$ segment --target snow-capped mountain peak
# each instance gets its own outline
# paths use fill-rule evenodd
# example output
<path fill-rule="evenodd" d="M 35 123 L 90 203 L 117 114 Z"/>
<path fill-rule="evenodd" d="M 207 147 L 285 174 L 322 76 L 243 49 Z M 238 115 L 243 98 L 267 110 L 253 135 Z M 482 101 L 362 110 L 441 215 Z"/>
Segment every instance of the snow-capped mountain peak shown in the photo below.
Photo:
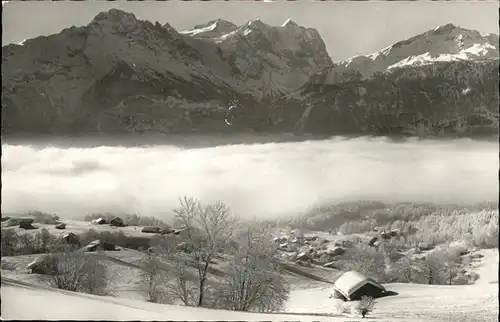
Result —
<path fill-rule="evenodd" d="M 266 29 L 270 27 L 270 26 L 261 21 L 259 18 L 256 19 L 248 21 L 245 25 L 246 26 L 249 28 L 254 29 Z"/>
<path fill-rule="evenodd" d="M 188 34 L 192 36 L 194 36 L 198 34 L 207 32 L 212 31 L 216 28 L 217 24 L 217 22 L 213 22 L 213 23 L 207 26 L 200 28 L 196 28 L 192 30 L 184 31 L 179 32 L 182 34 Z"/>
<path fill-rule="evenodd" d="M 225 34 L 235 30 L 238 28 L 236 25 L 228 21 L 221 19 L 217 19 L 207 22 L 206 24 L 196 25 L 193 29 L 182 31 L 179 33 L 199 38 L 214 38 L 219 37 Z"/>
<path fill-rule="evenodd" d="M 381 72 L 409 65 L 424 65 L 436 62 L 466 60 L 471 59 L 476 60 L 480 59 L 499 58 L 499 44 L 497 35 L 481 35 L 478 31 L 466 29 L 449 23 L 449 24 L 442 25 L 418 35 L 396 43 L 385 48 L 373 54 L 357 56 L 338 63 L 327 73 L 331 82 L 339 81 L 339 75 L 348 75 L 359 72 L 364 78 L 369 77 L 376 72 Z"/>
<path fill-rule="evenodd" d="M 280 93 L 288 92 L 301 86 L 318 70 L 331 65 L 331 60 L 327 53 L 325 44 L 316 30 L 308 28 L 300 27 L 289 18 L 283 25 L 275 26 L 269 25 L 257 18 L 247 21 L 239 26 L 228 23 L 230 28 L 218 30 L 225 32 L 216 32 L 221 20 L 212 21 L 206 24 L 197 26 L 192 30 L 181 32 L 186 36 L 212 41 L 224 55 L 224 59 L 233 60 L 235 65 L 246 78 L 246 83 L 252 87 L 252 91 L 257 92 L 275 93 L 278 97 Z"/>
<path fill-rule="evenodd" d="M 281 26 L 282 27 L 298 27 L 299 25 L 292 20 L 290 19 L 292 18 L 288 18 Z"/>

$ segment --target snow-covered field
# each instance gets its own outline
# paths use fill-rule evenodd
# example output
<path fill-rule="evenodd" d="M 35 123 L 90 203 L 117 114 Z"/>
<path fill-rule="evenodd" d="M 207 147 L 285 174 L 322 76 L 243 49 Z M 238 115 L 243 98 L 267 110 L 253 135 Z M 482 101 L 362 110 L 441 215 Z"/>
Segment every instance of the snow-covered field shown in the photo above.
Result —
<path fill-rule="evenodd" d="M 140 269 L 137 265 L 142 256 L 141 252 L 130 249 L 123 249 L 119 251 L 108 251 L 98 254 L 89 252 L 89 256 L 102 256 L 113 277 L 113 297 L 102 297 L 70 292 L 49 288 L 40 276 L 26 273 L 25 267 L 39 255 L 10 256 L 2 258 L 2 303 L 2 319 L 10 319 L 137 320 L 300 320 L 357 321 L 359 316 L 339 312 L 339 300 L 328 298 L 333 284 L 313 280 L 290 271 L 287 277 L 292 286 L 292 294 L 282 314 L 254 314 L 147 303 L 137 286 Z M 481 277 L 472 285 L 456 286 L 409 284 L 386 284 L 386 289 L 400 293 L 395 296 L 378 299 L 374 312 L 368 318 L 385 321 L 498 321 L 498 249 L 480 251 L 484 256 L 474 269 Z M 333 282 L 341 272 L 321 267 L 310 268 L 297 266 L 299 270 Z M 65 221 L 68 225 L 64 232 L 70 231 L 80 233 L 91 228 L 101 231 L 110 230 L 108 225 L 101 226 L 79 221 Z M 128 235 L 145 236 L 140 233 L 140 227 L 127 227 L 121 228 L 111 227 L 122 230 Z M 314 232 L 331 242 L 340 237 L 326 233 Z M 47 228 L 51 233 L 58 234 L 64 233 L 48 225 L 34 224 L 40 228 Z M 223 264 L 216 263 L 215 268 Z M 26 232 L 36 232 L 40 229 Z"/>
<path fill-rule="evenodd" d="M 387 321 L 391 319 L 402 321 L 412 320 L 429 321 L 498 321 L 498 264 L 499 258 L 498 249 L 481 251 L 485 256 L 475 271 L 480 275 L 480 279 L 473 285 L 457 286 L 410 284 L 385 284 L 386 289 L 399 293 L 398 295 L 379 299 L 372 317 L 379 320 Z M 328 313 L 335 312 L 336 300 L 328 298 L 331 289 L 330 285 L 309 289 L 295 290 L 286 306 L 286 312 L 303 312 Z"/>
<path fill-rule="evenodd" d="M 331 284 L 315 282 L 307 286 L 302 283 L 294 288 L 283 314 L 255 314 L 148 303 L 133 294 L 125 295 L 125 288 L 113 297 L 102 297 L 64 291 L 49 288 L 34 280 L 31 275 L 20 275 L 2 269 L 2 319 L 17 319 L 132 320 L 265 320 L 338 321 L 359 321 L 359 316 L 347 314 L 340 314 L 336 308 L 341 304 L 328 297 L 331 290 Z M 458 286 L 407 284 L 385 284 L 386 288 L 400 295 L 378 299 L 375 310 L 368 318 L 384 321 L 498 321 L 498 250 L 481 250 L 485 256 L 475 270 L 480 274 L 480 278 L 474 285 Z M 18 257 L 17 266 L 23 266 L 32 256 Z M 121 258 L 126 253 L 116 252 Z M 123 286 L 132 282 L 123 280 Z"/>
<path fill-rule="evenodd" d="M 15 319 L 20 320 L 56 320 L 60 319 L 69 320 L 106 320 L 110 321 L 125 320 L 243 320 L 251 321 L 264 320 L 282 320 L 299 319 L 305 321 L 327 321 L 332 319 L 326 317 L 311 315 L 302 315 L 298 318 L 290 315 L 260 314 L 241 313 L 237 312 L 194 308 L 180 306 L 164 305 L 120 298 L 102 297 L 51 289 L 40 286 L 25 285 L 8 280 L 2 279 L 2 319 L 7 320 Z"/>

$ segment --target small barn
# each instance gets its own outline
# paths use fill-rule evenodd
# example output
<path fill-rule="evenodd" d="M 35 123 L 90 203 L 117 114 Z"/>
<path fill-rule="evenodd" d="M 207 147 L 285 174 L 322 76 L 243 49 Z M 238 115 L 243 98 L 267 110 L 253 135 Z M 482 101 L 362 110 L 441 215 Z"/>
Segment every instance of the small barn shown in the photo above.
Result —
<path fill-rule="evenodd" d="M 94 252 L 98 250 L 111 251 L 113 251 L 117 250 L 115 246 L 115 245 L 101 241 L 102 240 L 94 240 L 84 247 L 81 249 L 85 252 Z"/>
<path fill-rule="evenodd" d="M 115 217 L 110 220 L 110 226 L 123 227 L 124 225 L 124 224 L 123 220 L 119 217 Z"/>
<path fill-rule="evenodd" d="M 32 223 L 35 221 L 32 219 L 27 218 L 25 219 L 21 219 L 19 222 L 19 226 L 20 228 L 28 230 L 37 229 L 36 227 L 32 226 Z"/>
<path fill-rule="evenodd" d="M 146 233 L 161 233 L 162 231 L 160 227 L 152 226 L 147 226 L 143 228 L 141 232 Z"/>
<path fill-rule="evenodd" d="M 375 237 L 372 237 L 368 243 L 368 245 L 373 247 L 375 243 L 376 241 L 377 243 L 378 237 L 374 236 Z"/>
<path fill-rule="evenodd" d="M 323 264 L 323 267 L 328 268 L 336 269 L 338 268 L 335 263 L 336 262 L 333 261 Z"/>
<path fill-rule="evenodd" d="M 57 270 L 57 262 L 56 262 L 54 257 L 46 256 L 40 256 L 26 266 L 26 268 L 29 272 L 31 274 L 54 275 Z"/>
<path fill-rule="evenodd" d="M 305 252 L 302 252 L 298 254 L 296 258 L 297 261 L 312 261 L 312 257 L 310 256 L 311 255 Z"/>
<path fill-rule="evenodd" d="M 402 235 L 401 230 L 399 229 L 392 229 L 389 233 L 391 237 L 397 237 Z"/>
<path fill-rule="evenodd" d="M 61 230 L 66 228 L 66 224 L 64 223 L 60 223 L 55 226 L 56 229 L 60 229 Z"/>
<path fill-rule="evenodd" d="M 102 218 L 99 218 L 92 220 L 92 224 L 101 225 L 102 225 L 107 223 L 105 219 L 101 217 Z"/>
<path fill-rule="evenodd" d="M 348 271 L 339 277 L 336 281 L 334 285 L 334 290 L 335 292 L 334 297 L 343 299 L 345 301 L 355 301 L 360 300 L 362 296 L 369 296 L 375 298 L 382 297 L 388 294 L 387 293 L 386 289 L 380 284 L 374 280 L 365 276 L 359 272 L 353 271 Z"/>
<path fill-rule="evenodd" d="M 381 238 L 386 240 L 391 239 L 391 234 L 387 232 L 383 231 L 380 235 L 381 235 Z"/>
<path fill-rule="evenodd" d="M 70 232 L 68 233 L 67 233 L 62 236 L 62 240 L 67 244 L 72 245 L 78 245 L 80 244 L 79 237 L 75 234 L 71 232 Z"/>

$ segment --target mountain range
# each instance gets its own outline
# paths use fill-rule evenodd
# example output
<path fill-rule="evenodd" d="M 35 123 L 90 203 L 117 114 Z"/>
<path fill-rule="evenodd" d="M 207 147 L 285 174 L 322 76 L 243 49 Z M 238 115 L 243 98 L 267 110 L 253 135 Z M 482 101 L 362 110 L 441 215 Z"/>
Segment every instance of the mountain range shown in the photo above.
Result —
<path fill-rule="evenodd" d="M 259 20 L 252 20 L 238 26 L 228 21 L 217 19 L 180 32 L 170 26 L 138 20 L 133 14 L 113 9 L 97 15 L 87 26 L 69 28 L 48 37 L 42 36 L 2 47 L 2 134 L 41 133 L 70 134 L 96 132 L 105 133 L 149 132 L 180 133 L 291 132 L 295 133 L 401 135 L 469 135 L 498 133 L 499 35 L 487 35 L 448 24 L 400 42 L 369 55 L 356 57 L 340 62 L 332 62 L 321 36 L 315 29 L 303 27 L 289 19 L 280 26 L 270 26 Z M 235 108 L 228 109 L 235 100 Z"/>

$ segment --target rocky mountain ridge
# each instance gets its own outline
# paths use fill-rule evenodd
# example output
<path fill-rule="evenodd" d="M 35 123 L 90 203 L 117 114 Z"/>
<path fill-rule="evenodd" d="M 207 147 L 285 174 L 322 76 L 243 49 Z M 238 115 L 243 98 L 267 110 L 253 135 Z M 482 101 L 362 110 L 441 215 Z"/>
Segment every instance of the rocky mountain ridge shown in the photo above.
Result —
<path fill-rule="evenodd" d="M 498 35 L 481 35 L 478 31 L 465 29 L 449 23 L 410 38 L 400 41 L 377 52 L 372 54 L 353 57 L 347 60 L 336 63 L 321 72 L 323 79 L 318 81 L 325 83 L 339 83 L 345 79 L 349 80 L 356 77 L 361 78 L 370 78 L 374 73 L 388 71 L 395 68 L 414 67 L 440 62 L 470 60 L 480 60 L 499 57 L 499 42 Z"/>
<path fill-rule="evenodd" d="M 225 133 L 246 131 L 342 134 L 376 134 L 435 135 L 443 132 L 440 126 L 453 133 L 468 133 L 478 128 L 487 133 L 498 130 L 498 37 L 478 35 L 473 30 L 461 36 L 462 44 L 455 45 L 462 29 L 446 26 L 387 49 L 376 57 L 384 57 L 383 64 L 355 65 L 342 77 L 338 77 L 338 68 L 348 64 L 344 62 L 333 64 L 318 31 L 303 27 L 290 20 L 275 28 L 255 19 L 240 26 L 218 19 L 185 31 L 178 32 L 168 24 L 162 25 L 139 20 L 132 14 L 113 9 L 99 14 L 87 26 L 66 28 L 59 34 L 27 40 L 21 45 L 6 45 L 2 49 L 2 134 L 23 133 L 80 133 L 95 132 L 108 133 L 141 132 L 181 133 L 196 132 Z M 422 49 L 405 56 L 409 44 L 421 43 L 430 37 L 452 38 L 449 43 L 429 52 L 430 57 L 456 55 L 456 59 L 431 59 L 422 64 L 410 63 L 410 57 L 422 57 Z M 238 100 L 241 106 L 228 114 L 229 102 Z M 228 126 L 224 119 L 230 114 L 233 126 Z"/>

